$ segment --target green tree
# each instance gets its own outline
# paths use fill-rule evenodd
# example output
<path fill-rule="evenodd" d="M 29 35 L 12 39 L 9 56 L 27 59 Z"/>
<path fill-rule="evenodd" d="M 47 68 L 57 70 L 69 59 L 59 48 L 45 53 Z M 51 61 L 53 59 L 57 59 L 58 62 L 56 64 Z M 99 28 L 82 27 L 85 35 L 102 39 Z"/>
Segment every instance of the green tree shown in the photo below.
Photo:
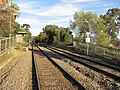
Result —
<path fill-rule="evenodd" d="M 49 44 L 52 44 L 60 41 L 59 34 L 59 30 L 60 30 L 58 26 L 54 25 L 47 25 L 45 26 L 47 27 L 43 28 L 43 32 L 45 32 L 47 36 L 46 38 L 46 42 Z"/>
<path fill-rule="evenodd" d="M 19 9 L 19 8 L 16 4 L 12 4 L 12 6 L 9 6 L 4 9 L 3 8 L 0 12 L 0 36 L 2 37 L 3 36 L 4 37 L 9 36 L 9 33 L 14 33 L 15 27 L 16 21 L 15 23 L 16 16 L 17 15 L 19 15 L 18 11 Z M 11 26 L 12 32 L 10 32 L 10 24 L 11 22 Z M 16 14 L 16 15 L 15 15 L 15 14 Z"/>
<path fill-rule="evenodd" d="M 39 35 L 38 35 L 40 40 L 38 41 L 43 42 L 45 43 L 46 39 L 46 33 L 42 32 L 41 31 Z"/>
<path fill-rule="evenodd" d="M 36 43 L 40 41 L 40 39 L 39 35 L 37 36 L 36 36 L 32 39 L 35 40 Z"/>
<path fill-rule="evenodd" d="M 8 32 L 9 31 L 10 27 L 10 16 L 9 18 L 10 14 L 9 9 L 5 9 L 7 10 L 1 10 L 0 13 L 0 34 L 1 38 L 3 35 L 8 36 L 10 35 L 8 35 L 2 34 L 5 33 L 6 30 Z M 8 34 L 9 34 L 10 33 L 8 33 Z"/>
<path fill-rule="evenodd" d="M 66 44 L 72 44 L 73 38 L 72 33 L 68 27 L 66 28 L 61 27 L 60 30 L 61 28 L 60 35 L 60 39 L 61 43 Z"/>
<path fill-rule="evenodd" d="M 77 31 L 77 35 L 78 33 L 83 34 L 84 32 L 84 34 L 88 31 L 94 30 L 95 25 L 98 18 L 96 14 L 94 14 L 91 12 L 86 12 L 80 11 L 82 12 L 76 12 L 73 16 L 73 20 L 74 18 L 73 22 L 71 19 L 70 23 L 70 27 L 73 31 L 74 29 L 76 33 Z"/>
<path fill-rule="evenodd" d="M 19 23 L 15 22 L 14 26 L 15 24 L 14 29 L 14 33 L 13 31 L 14 37 L 16 35 L 18 31 L 23 31 L 20 29 L 22 29 Z"/>
<path fill-rule="evenodd" d="M 23 24 L 23 26 L 22 26 L 25 30 L 29 30 L 30 26 L 31 27 L 29 24 Z"/>
<path fill-rule="evenodd" d="M 99 39 L 100 37 L 103 38 L 103 36 L 105 41 L 101 41 L 107 44 L 103 44 L 105 45 L 108 45 L 109 44 L 108 41 L 109 42 L 107 38 L 108 38 L 108 36 L 106 32 L 105 33 L 106 29 L 105 24 L 104 26 L 105 21 L 95 14 L 94 14 L 91 12 L 84 12 L 80 11 L 82 12 L 76 12 L 73 16 L 73 22 L 71 19 L 70 23 L 70 27 L 73 31 L 74 32 L 76 33 L 76 37 L 78 37 L 83 41 L 81 42 L 85 42 L 86 32 L 88 32 L 93 33 L 94 37 L 96 40 L 94 42 L 96 41 L 96 44 L 100 45 L 102 44 L 100 39 Z M 105 34 L 100 33 L 102 32 Z M 107 43 L 106 42 L 107 40 Z"/>
<path fill-rule="evenodd" d="M 47 26 L 43 28 L 43 33 L 46 33 L 46 39 L 45 37 L 46 43 L 51 44 L 72 44 L 72 38 L 73 40 L 72 31 L 71 33 L 70 28 L 67 27 L 67 28 L 60 27 L 60 28 L 56 25 L 45 25 Z"/>
<path fill-rule="evenodd" d="M 31 34 L 32 36 L 31 32 L 27 31 L 26 30 L 27 34 L 27 35 L 23 37 L 25 38 L 23 38 L 25 42 L 30 42 L 28 41 L 32 39 Z"/>
<path fill-rule="evenodd" d="M 107 10 L 106 14 L 100 16 L 101 18 L 105 20 L 105 24 L 107 29 L 106 30 L 106 31 L 109 35 L 109 41 L 114 45 L 118 44 L 116 43 L 117 41 L 117 36 L 119 32 L 120 28 L 120 9 L 118 8 L 111 8 L 113 9 L 108 9 L 108 12 Z"/>

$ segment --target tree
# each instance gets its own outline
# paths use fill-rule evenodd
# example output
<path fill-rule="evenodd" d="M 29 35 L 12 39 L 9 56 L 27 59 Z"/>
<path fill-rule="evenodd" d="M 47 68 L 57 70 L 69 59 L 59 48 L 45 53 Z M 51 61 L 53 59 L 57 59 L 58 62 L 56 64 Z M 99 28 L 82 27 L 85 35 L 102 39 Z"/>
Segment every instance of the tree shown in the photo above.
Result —
<path fill-rule="evenodd" d="M 14 36 L 15 36 L 19 30 L 20 32 L 22 28 L 21 27 L 19 23 L 15 22 L 14 26 L 15 25 L 13 28 L 14 30 L 14 34 L 13 32 Z"/>
<path fill-rule="evenodd" d="M 93 34 L 93 36 L 91 34 L 91 38 L 92 37 L 94 37 L 96 40 L 92 42 L 96 42 L 96 44 L 100 45 L 101 41 L 100 39 L 98 38 L 102 37 L 100 38 L 104 37 L 104 40 L 106 40 L 101 42 L 107 43 L 103 45 L 107 45 L 110 43 L 106 42 L 108 43 L 105 42 L 109 39 L 107 39 L 108 37 L 107 33 L 104 31 L 106 31 L 105 24 L 104 26 L 105 21 L 99 17 L 95 14 L 94 14 L 91 12 L 84 12 L 80 11 L 82 12 L 76 12 L 73 16 L 73 22 L 71 19 L 70 23 L 70 27 L 73 31 L 74 32 L 77 34 L 75 35 L 81 39 L 81 42 L 85 42 L 86 32 L 89 32 Z M 105 34 L 100 33 L 102 32 Z"/>
<path fill-rule="evenodd" d="M 4 9 L 3 8 L 0 12 L 0 36 L 3 37 L 8 37 L 9 35 L 9 33 L 14 33 L 16 24 L 15 19 L 16 19 L 16 15 L 13 14 L 15 14 L 19 15 L 18 11 L 19 9 L 19 8 L 16 4 L 12 4 L 12 6 L 9 6 Z M 11 26 L 12 32 L 10 32 L 10 24 L 11 22 Z"/>
<path fill-rule="evenodd" d="M 9 28 L 10 27 L 10 17 L 9 16 L 10 16 L 10 12 L 8 8 L 6 10 L 2 10 L 0 11 L 0 35 L 2 37 L 4 32 L 6 31 L 8 32 L 10 28 Z M 9 34 L 9 33 L 8 33 Z M 9 36 L 9 35 L 8 35 Z"/>
<path fill-rule="evenodd" d="M 23 24 L 23 26 L 22 26 L 25 30 L 29 30 L 30 26 L 29 24 Z"/>
<path fill-rule="evenodd" d="M 40 41 L 40 42 L 44 42 L 45 44 L 46 38 L 46 33 L 44 32 L 40 32 L 39 36 L 38 34 Z"/>
<path fill-rule="evenodd" d="M 94 30 L 94 27 L 98 18 L 96 14 L 94 14 L 91 12 L 84 12 L 80 11 L 82 12 L 76 12 L 73 16 L 73 20 L 74 18 L 73 22 L 71 19 L 70 23 L 70 27 L 71 29 L 76 31 L 78 33 L 83 34 L 84 32 L 84 34 L 88 31 Z"/>
<path fill-rule="evenodd" d="M 60 41 L 64 44 L 72 44 L 73 39 L 72 32 L 71 33 L 70 28 L 66 27 L 68 28 L 63 28 L 61 27 L 60 37 Z"/>
<path fill-rule="evenodd" d="M 49 44 L 52 44 L 57 42 L 58 44 L 60 40 L 59 33 L 60 33 L 59 30 L 60 30 L 58 26 L 54 25 L 47 25 L 45 26 L 47 27 L 43 28 L 43 32 L 45 32 L 47 36 L 46 38 L 46 42 Z"/>
<path fill-rule="evenodd" d="M 116 45 L 119 49 L 120 47 L 120 39 L 117 39 Z"/>
<path fill-rule="evenodd" d="M 8 0 L 0 0 L 0 11 L 4 9 L 7 5 L 8 4 Z"/>
<path fill-rule="evenodd" d="M 43 28 L 43 32 L 39 33 L 42 35 L 43 37 L 44 35 L 41 34 L 45 34 L 46 32 L 46 38 L 44 37 L 44 39 L 45 39 L 47 44 L 71 44 L 72 42 L 73 36 L 72 35 L 72 31 L 71 33 L 70 28 L 67 27 L 67 28 L 60 27 L 60 28 L 56 25 L 45 25 L 47 26 Z"/>
<path fill-rule="evenodd" d="M 109 35 L 109 41 L 114 45 L 116 45 L 117 40 L 117 36 L 119 32 L 120 28 L 120 9 L 118 8 L 111 8 L 113 9 L 108 9 L 108 12 L 107 10 L 106 14 L 100 16 L 101 18 L 105 20 L 105 24 L 107 29 L 106 30 L 106 31 Z"/>
<path fill-rule="evenodd" d="M 25 42 L 30 42 L 28 41 L 32 39 L 31 34 L 32 36 L 31 32 L 27 31 L 26 30 L 27 34 L 27 35 L 23 37 L 25 38 L 23 38 Z"/>

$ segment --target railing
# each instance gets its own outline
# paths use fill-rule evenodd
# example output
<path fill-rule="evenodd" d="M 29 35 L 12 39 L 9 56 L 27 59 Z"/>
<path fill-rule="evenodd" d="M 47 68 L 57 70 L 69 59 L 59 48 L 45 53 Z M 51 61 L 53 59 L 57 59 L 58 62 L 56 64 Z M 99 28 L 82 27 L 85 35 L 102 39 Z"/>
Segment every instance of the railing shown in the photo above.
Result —
<path fill-rule="evenodd" d="M 115 48 L 103 47 L 97 46 L 93 44 L 89 44 L 89 47 L 87 47 L 87 44 L 83 43 L 79 43 L 77 41 L 75 45 L 81 49 L 79 50 L 85 51 L 83 52 L 87 53 L 87 48 L 89 48 L 88 51 L 89 49 L 88 53 L 94 53 L 102 55 L 111 57 L 118 58 L 120 59 L 120 46 L 119 48 Z"/>
<path fill-rule="evenodd" d="M 14 37 L 11 37 L 7 38 L 0 38 L 0 55 L 10 49 L 11 49 L 12 46 L 14 42 Z"/>

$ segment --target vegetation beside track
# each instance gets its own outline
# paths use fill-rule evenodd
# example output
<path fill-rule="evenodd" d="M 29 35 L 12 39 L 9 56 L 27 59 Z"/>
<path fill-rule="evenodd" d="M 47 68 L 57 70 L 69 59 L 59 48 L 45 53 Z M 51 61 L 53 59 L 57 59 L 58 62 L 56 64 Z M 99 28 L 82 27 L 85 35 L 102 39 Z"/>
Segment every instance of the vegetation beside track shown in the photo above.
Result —
<path fill-rule="evenodd" d="M 0 68 L 8 62 L 9 62 L 10 59 L 17 57 L 23 54 L 24 54 L 27 49 L 26 50 L 27 47 L 20 46 L 16 46 L 12 48 L 10 52 L 10 50 L 4 53 L 0 56 Z"/>

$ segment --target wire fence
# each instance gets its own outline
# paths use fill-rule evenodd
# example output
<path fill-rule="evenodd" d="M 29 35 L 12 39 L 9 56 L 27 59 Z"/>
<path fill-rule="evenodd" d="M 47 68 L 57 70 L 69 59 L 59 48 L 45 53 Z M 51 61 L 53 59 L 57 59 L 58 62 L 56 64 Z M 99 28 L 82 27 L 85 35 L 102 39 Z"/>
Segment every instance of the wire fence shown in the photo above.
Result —
<path fill-rule="evenodd" d="M 10 49 L 11 49 L 12 46 L 14 42 L 14 37 L 11 37 L 7 38 L 0 38 L 0 55 Z"/>
<path fill-rule="evenodd" d="M 80 51 L 85 51 L 83 52 L 87 53 L 87 49 L 88 49 L 88 53 L 93 53 L 106 56 L 110 57 L 119 58 L 120 60 L 120 47 L 116 48 L 104 47 L 97 46 L 93 44 L 89 43 L 88 45 L 85 43 L 83 43 L 75 42 L 74 46 L 76 46 L 80 48 Z"/>

